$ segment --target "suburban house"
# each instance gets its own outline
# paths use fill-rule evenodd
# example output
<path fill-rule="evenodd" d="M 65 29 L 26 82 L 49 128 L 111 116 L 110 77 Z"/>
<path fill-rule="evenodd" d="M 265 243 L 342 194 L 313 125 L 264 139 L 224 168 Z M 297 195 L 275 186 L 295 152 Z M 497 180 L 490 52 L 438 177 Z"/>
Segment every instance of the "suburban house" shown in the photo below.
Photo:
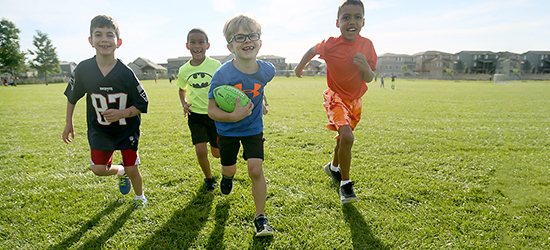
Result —
<path fill-rule="evenodd" d="M 448 69 L 455 69 L 455 55 L 450 53 L 443 52 L 437 51 L 426 51 L 413 54 L 416 60 L 416 67 L 414 71 L 417 76 L 430 76 L 441 77 L 447 74 L 446 71 Z"/>
<path fill-rule="evenodd" d="M 166 64 L 159 64 L 166 68 L 169 75 L 172 75 L 177 76 L 179 72 L 179 68 L 193 58 L 190 56 L 180 56 L 182 57 L 174 58 L 168 58 Z M 232 53 L 228 55 L 216 56 L 209 56 L 210 58 L 218 60 L 221 64 L 222 64 L 235 58 L 233 53 L 232 55 Z"/>
<path fill-rule="evenodd" d="M 285 63 L 286 58 L 273 55 L 262 55 L 264 56 L 259 56 L 258 59 L 263 61 L 270 62 L 275 66 L 276 72 L 276 76 L 280 76 L 285 75 L 286 70 L 288 70 L 288 66 L 286 62 Z"/>
<path fill-rule="evenodd" d="M 386 53 L 378 56 L 376 68 L 376 74 L 390 76 L 392 73 L 398 77 L 409 76 L 413 76 L 416 68 L 416 57 L 410 55 L 402 54 Z M 407 66 L 407 71 L 403 73 L 402 68 L 403 66 Z"/>
<path fill-rule="evenodd" d="M 72 73 L 76 67 L 78 65 L 74 62 L 70 62 L 62 61 L 60 63 L 61 74 L 65 76 L 70 77 Z"/>
<path fill-rule="evenodd" d="M 143 79 L 155 79 L 156 75 L 159 74 L 166 74 L 167 71 L 166 68 L 153 62 L 148 59 L 140 57 L 139 56 L 136 60 L 128 64 L 128 65 L 134 72 L 138 77 L 143 76 Z"/>
<path fill-rule="evenodd" d="M 521 68 L 522 71 L 527 73 L 542 74 L 546 74 L 550 73 L 550 51 L 528 51 L 522 55 Z"/>

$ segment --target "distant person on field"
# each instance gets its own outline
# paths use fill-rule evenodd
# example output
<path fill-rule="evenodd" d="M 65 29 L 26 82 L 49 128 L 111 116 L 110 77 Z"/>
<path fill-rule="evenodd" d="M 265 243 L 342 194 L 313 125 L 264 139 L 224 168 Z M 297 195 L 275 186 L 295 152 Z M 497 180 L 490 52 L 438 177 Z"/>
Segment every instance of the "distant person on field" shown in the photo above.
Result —
<path fill-rule="evenodd" d="M 372 43 L 369 39 L 363 37 L 359 34 L 365 22 L 364 13 L 364 4 L 358 0 L 345 0 L 339 5 L 336 26 L 340 29 L 341 37 L 332 37 L 317 44 L 306 52 L 301 61 L 294 70 L 298 77 L 302 76 L 304 66 L 319 53 L 321 59 L 325 60 L 327 67 L 327 75 L 328 89 L 324 91 L 324 105 L 330 122 L 325 127 L 338 133 L 332 162 L 325 165 L 324 170 L 336 182 L 340 182 L 340 198 L 342 204 L 358 200 L 353 190 L 353 184 L 350 179 L 351 151 L 354 140 L 353 131 L 360 119 L 362 106 L 362 97 L 368 89 L 366 82 L 371 82 L 375 76 L 373 72 L 376 68 L 377 56 Z"/>
<path fill-rule="evenodd" d="M 384 79 L 384 75 L 381 75 L 380 77 L 381 81 L 380 88 L 384 88 L 385 90 Z"/>
<path fill-rule="evenodd" d="M 391 77 L 391 89 L 394 90 L 395 88 L 395 79 L 396 77 L 392 72 Z"/>
<path fill-rule="evenodd" d="M 208 94 L 211 80 L 214 73 L 221 65 L 219 61 L 206 56 L 206 51 L 209 49 L 210 45 L 206 32 L 199 28 L 195 28 L 188 32 L 186 47 L 192 55 L 192 59 L 179 68 L 178 80 L 177 84 L 179 88 L 179 95 L 185 117 L 188 117 L 188 125 L 191 132 L 192 142 L 195 147 L 195 150 L 199 164 L 205 176 L 205 190 L 211 192 L 215 189 L 216 181 L 211 172 L 210 163 L 208 157 L 208 150 L 207 143 L 210 143 L 210 150 L 212 155 L 216 158 L 220 157 L 217 141 L 217 133 L 215 123 L 208 115 Z"/>
<path fill-rule="evenodd" d="M 218 144 L 220 148 L 222 171 L 222 178 L 220 182 L 220 193 L 227 195 L 231 193 L 233 185 L 233 178 L 236 173 L 236 163 L 241 143 L 243 147 L 243 158 L 248 162 L 248 174 L 252 183 L 252 192 L 255 206 L 254 225 L 256 236 L 273 236 L 273 230 L 269 224 L 264 209 L 265 209 L 267 188 L 262 166 L 264 158 L 263 115 L 264 86 L 274 78 L 275 68 L 273 64 L 256 59 L 262 44 L 261 37 L 261 25 L 254 19 L 245 15 L 237 15 L 225 23 L 223 32 L 228 44 L 227 48 L 235 55 L 235 59 L 222 65 L 214 75 L 210 86 L 208 113 L 211 118 L 215 120 L 218 133 Z M 230 113 L 223 111 L 219 107 L 214 99 L 213 90 L 220 85 L 230 85 L 239 88 L 250 98 L 250 102 L 244 107 L 241 106 L 239 97 L 234 111 Z"/>
<path fill-rule="evenodd" d="M 133 186 L 135 194 L 135 202 L 136 208 L 144 208 L 147 204 L 147 200 L 143 192 L 143 185 L 142 176 L 138 167 L 140 160 L 138 154 L 138 144 L 140 137 L 140 126 L 141 120 L 140 113 L 146 113 L 148 105 L 147 95 L 140 82 L 130 68 L 115 57 L 115 50 L 121 46 L 122 42 L 120 38 L 119 27 L 113 18 L 103 15 L 98 15 L 91 20 L 89 42 L 96 52 L 95 56 L 79 63 L 72 75 L 64 94 L 68 97 L 66 116 L 66 124 L 62 135 L 64 143 L 70 143 L 74 137 L 73 115 L 77 101 L 86 94 L 88 133 L 88 140 L 91 150 L 91 168 L 94 173 L 99 176 L 118 175 L 119 189 L 123 195 L 128 194 Z M 122 157 L 122 165 L 112 165 L 112 158 L 114 150 L 120 150 Z"/>

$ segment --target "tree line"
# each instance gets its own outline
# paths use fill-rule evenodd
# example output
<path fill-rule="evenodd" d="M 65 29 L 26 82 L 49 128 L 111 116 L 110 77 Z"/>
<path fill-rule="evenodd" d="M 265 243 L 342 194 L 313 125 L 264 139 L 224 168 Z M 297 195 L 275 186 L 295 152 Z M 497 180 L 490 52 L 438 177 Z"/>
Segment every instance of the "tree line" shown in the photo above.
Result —
<path fill-rule="evenodd" d="M 0 22 L 0 73 L 8 73 L 15 77 L 17 76 L 18 72 L 26 72 L 30 69 L 36 69 L 39 74 L 43 74 L 45 77 L 45 83 L 48 84 L 47 78 L 52 74 L 56 74 L 61 73 L 61 70 L 56 50 L 47 34 L 40 31 L 41 30 L 36 30 L 37 34 L 33 38 L 33 45 L 35 46 L 35 50 L 22 51 L 19 42 L 19 35 L 20 31 L 13 22 L 3 18 Z M 32 60 L 26 61 L 26 55 L 31 55 L 35 56 Z"/>

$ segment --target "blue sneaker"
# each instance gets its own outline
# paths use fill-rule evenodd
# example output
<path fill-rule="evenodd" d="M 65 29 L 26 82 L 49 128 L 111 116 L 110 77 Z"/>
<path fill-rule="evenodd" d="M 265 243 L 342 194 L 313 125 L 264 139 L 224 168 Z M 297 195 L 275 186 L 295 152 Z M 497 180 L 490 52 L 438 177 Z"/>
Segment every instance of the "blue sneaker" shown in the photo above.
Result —
<path fill-rule="evenodd" d="M 148 201 L 146 197 L 145 199 L 136 200 L 135 203 L 135 207 L 136 211 L 138 209 L 142 209 L 147 206 Z"/>
<path fill-rule="evenodd" d="M 204 179 L 205 185 L 204 183 L 206 191 L 209 192 L 209 193 L 214 191 L 216 183 L 215 177 L 211 177 L 213 178 L 206 178 Z"/>
<path fill-rule="evenodd" d="M 233 186 L 233 178 L 231 178 L 227 177 L 222 174 L 222 179 L 220 183 L 220 189 L 221 193 L 225 195 L 229 195 L 231 193 Z"/>
<path fill-rule="evenodd" d="M 122 194 L 125 195 L 129 193 L 131 189 L 131 182 L 127 174 L 123 174 L 125 175 L 119 176 L 119 189 Z"/>

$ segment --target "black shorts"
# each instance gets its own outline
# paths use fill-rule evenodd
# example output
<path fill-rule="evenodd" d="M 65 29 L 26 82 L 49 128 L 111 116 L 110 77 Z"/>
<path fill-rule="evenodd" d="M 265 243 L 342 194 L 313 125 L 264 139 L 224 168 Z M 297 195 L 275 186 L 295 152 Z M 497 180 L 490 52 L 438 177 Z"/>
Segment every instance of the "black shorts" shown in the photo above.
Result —
<path fill-rule="evenodd" d="M 215 123 L 207 114 L 203 114 L 191 113 L 188 117 L 188 125 L 190 129 L 191 133 L 192 141 L 193 145 L 205 142 L 209 142 L 212 147 L 218 148 L 217 137 L 217 133 Z"/>
<path fill-rule="evenodd" d="M 236 164 L 237 158 L 241 143 L 242 143 L 243 147 L 243 159 L 246 160 L 253 158 L 256 158 L 264 160 L 264 140 L 263 133 L 261 133 L 256 135 L 244 137 L 229 137 L 218 135 L 218 143 L 220 150 L 220 154 L 221 162 L 222 166 L 230 166 Z"/>

